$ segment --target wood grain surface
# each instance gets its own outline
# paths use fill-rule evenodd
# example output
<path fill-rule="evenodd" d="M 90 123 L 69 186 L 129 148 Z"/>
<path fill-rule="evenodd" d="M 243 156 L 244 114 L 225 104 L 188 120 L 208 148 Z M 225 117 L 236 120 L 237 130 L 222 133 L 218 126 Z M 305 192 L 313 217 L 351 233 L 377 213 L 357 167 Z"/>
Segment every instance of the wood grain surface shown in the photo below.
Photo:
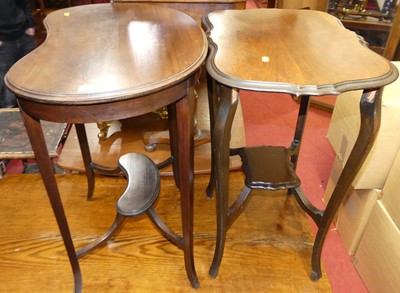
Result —
<path fill-rule="evenodd" d="M 180 82 L 197 71 L 204 59 L 207 52 L 207 45 L 204 33 L 195 21 L 184 13 L 174 10 L 153 5 L 132 3 L 128 4 L 119 3 L 78 6 L 57 10 L 46 17 L 44 22 L 48 32 L 47 37 L 43 44 L 13 66 L 7 74 L 5 80 L 8 87 L 19 96 L 37 102 L 68 105 L 105 103 L 109 101 L 124 100 L 157 92 Z"/>
<path fill-rule="evenodd" d="M 207 69 L 213 78 L 224 84 L 237 88 L 261 91 L 282 92 L 298 95 L 317 95 L 338 94 L 344 91 L 380 87 L 396 80 L 398 73 L 395 67 L 385 58 L 369 49 L 355 33 L 344 28 L 338 19 L 324 12 L 311 10 L 281 9 L 254 9 L 250 10 L 221 11 L 213 12 L 203 18 L 203 22 L 207 30 L 211 50 L 207 62 Z"/>

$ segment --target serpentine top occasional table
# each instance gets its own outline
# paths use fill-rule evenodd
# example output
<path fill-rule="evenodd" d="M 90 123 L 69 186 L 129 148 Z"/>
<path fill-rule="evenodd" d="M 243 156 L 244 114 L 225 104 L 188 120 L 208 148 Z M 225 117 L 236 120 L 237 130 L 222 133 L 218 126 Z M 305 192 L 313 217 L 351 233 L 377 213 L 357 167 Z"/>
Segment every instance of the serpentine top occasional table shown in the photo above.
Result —
<path fill-rule="evenodd" d="M 210 51 L 206 65 L 209 76 L 209 88 L 210 116 L 212 120 L 212 176 L 207 192 L 210 197 L 215 186 L 217 201 L 217 240 L 213 262 L 209 273 L 216 277 L 221 262 L 228 228 L 240 214 L 249 199 L 250 190 L 258 188 L 269 190 L 288 189 L 317 225 L 318 229 L 312 255 L 312 269 L 311 278 L 316 281 L 321 275 L 320 257 L 324 241 L 335 214 L 372 145 L 374 136 L 379 128 L 380 120 L 381 96 L 384 86 L 394 81 L 398 76 L 397 70 L 388 60 L 368 49 L 356 34 L 344 28 L 338 19 L 326 13 L 306 10 L 257 9 L 253 10 L 212 12 L 203 18 L 203 23 L 207 30 Z M 364 89 L 360 103 L 361 121 L 361 129 L 353 150 L 346 164 L 325 210 L 320 210 L 313 206 L 300 189 L 300 181 L 295 172 L 296 164 L 311 96 L 337 95 L 343 92 Z M 230 129 L 238 102 L 240 89 L 265 92 L 286 93 L 299 98 L 300 104 L 294 139 L 289 147 L 277 147 L 265 146 L 235 149 L 229 149 Z M 228 160 L 230 155 L 239 155 L 242 161 L 245 178 L 245 186 L 241 194 L 232 205 L 228 207 Z"/>
<path fill-rule="evenodd" d="M 161 223 L 163 234 L 184 251 L 186 272 L 192 286 L 197 288 L 199 284 L 195 270 L 193 253 L 193 94 L 195 75 L 206 57 L 207 45 L 205 34 L 196 22 L 182 12 L 154 5 L 132 4 L 100 4 L 81 6 L 59 10 L 50 14 L 45 20 L 48 36 L 44 43 L 37 49 L 14 65 L 6 76 L 5 81 L 8 87 L 16 94 L 23 118 L 57 222 L 59 226 L 73 271 L 76 291 L 81 291 L 82 281 L 79 264 L 53 172 L 52 164 L 47 151 L 40 120 L 71 123 L 75 124 L 77 131 L 88 179 L 88 199 L 92 196 L 94 188 L 94 175 L 91 166 L 103 173 L 114 173 L 112 171 L 92 163 L 86 137 L 84 123 L 122 119 L 154 111 L 163 106 L 168 106 L 170 131 L 172 139 L 171 156 L 175 179 L 181 193 L 182 229 L 182 237 L 175 234 Z"/>

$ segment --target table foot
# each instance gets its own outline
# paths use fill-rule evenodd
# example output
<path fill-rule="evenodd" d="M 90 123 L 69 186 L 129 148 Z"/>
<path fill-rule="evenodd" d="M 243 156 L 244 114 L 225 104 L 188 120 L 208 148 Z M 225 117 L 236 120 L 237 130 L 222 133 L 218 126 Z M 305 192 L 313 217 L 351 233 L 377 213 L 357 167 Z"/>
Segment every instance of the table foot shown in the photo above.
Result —
<path fill-rule="evenodd" d="M 200 284 L 194 268 L 193 252 L 186 252 L 187 250 L 191 250 L 191 248 L 185 246 L 184 239 L 169 228 L 161 219 L 153 208 L 150 208 L 146 213 L 152 222 L 163 236 L 168 240 L 184 251 L 185 259 L 185 266 L 188 279 L 190 283 L 193 288 L 198 288 Z"/>
<path fill-rule="evenodd" d="M 211 174 L 210 181 L 206 189 L 206 194 L 209 199 L 211 199 L 213 197 L 214 187 L 215 189 L 214 183 L 213 174 Z"/>
<path fill-rule="evenodd" d="M 311 280 L 313 281 L 317 281 L 321 278 L 322 274 L 321 269 L 320 269 L 316 271 L 312 270 L 310 277 Z"/>
<path fill-rule="evenodd" d="M 218 275 L 219 269 L 219 265 L 220 264 L 216 265 L 213 264 L 210 269 L 209 271 L 209 275 L 213 278 L 216 278 Z"/>
<path fill-rule="evenodd" d="M 200 287 L 200 283 L 196 275 L 192 280 L 189 280 L 192 287 L 192 288 L 196 289 Z"/>

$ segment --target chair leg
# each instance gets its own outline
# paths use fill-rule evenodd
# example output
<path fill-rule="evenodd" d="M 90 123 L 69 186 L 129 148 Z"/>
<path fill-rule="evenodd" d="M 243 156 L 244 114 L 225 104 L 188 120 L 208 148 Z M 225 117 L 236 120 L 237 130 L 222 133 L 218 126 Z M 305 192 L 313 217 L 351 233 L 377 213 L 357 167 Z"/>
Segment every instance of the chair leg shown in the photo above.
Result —
<path fill-rule="evenodd" d="M 113 224 L 112 225 L 103 235 L 91 243 L 80 249 L 76 252 L 78 258 L 82 257 L 88 254 L 101 246 L 107 242 L 115 233 L 122 224 L 125 218 L 124 216 L 118 213 L 117 214 Z"/>

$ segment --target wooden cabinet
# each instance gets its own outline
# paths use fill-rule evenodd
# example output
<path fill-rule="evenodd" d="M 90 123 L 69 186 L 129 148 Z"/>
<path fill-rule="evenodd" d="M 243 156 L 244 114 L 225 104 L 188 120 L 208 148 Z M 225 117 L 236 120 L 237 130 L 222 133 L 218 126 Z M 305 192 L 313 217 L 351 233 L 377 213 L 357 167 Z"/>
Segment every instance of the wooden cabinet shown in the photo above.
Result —
<path fill-rule="evenodd" d="M 383 54 L 388 60 L 400 60 L 400 50 L 399 46 L 400 34 L 400 9 L 397 9 L 396 15 L 395 16 L 393 20 L 392 26 L 386 45 Z"/>
<path fill-rule="evenodd" d="M 292 9 L 297 9 L 308 8 L 313 10 L 317 10 L 326 11 L 327 7 L 327 1 L 321 0 L 277 0 L 273 2 L 275 2 L 275 7 L 277 8 Z"/>
<path fill-rule="evenodd" d="M 382 22 L 377 19 L 369 18 L 364 20 L 350 19 L 342 19 L 342 22 L 345 27 L 355 32 L 359 35 L 363 37 L 368 44 L 369 48 L 381 55 L 383 54 L 385 48 L 392 26 L 392 22 Z"/>
<path fill-rule="evenodd" d="M 396 48 L 392 48 L 391 51 L 386 54 L 385 50 L 387 45 L 397 47 L 396 37 L 398 40 L 398 33 L 391 34 L 392 28 L 398 29 L 393 24 L 397 17 L 396 8 L 399 1 L 397 0 L 371 1 L 340 1 L 330 0 L 328 4 L 328 12 L 340 19 L 345 27 L 353 31 L 362 37 L 367 42 L 370 49 L 386 57 L 390 60 L 393 60 Z"/>
<path fill-rule="evenodd" d="M 317 10 L 326 11 L 327 7 L 327 0 L 255 0 L 257 7 L 270 8 L 298 9 L 307 8 L 314 10 Z"/>

